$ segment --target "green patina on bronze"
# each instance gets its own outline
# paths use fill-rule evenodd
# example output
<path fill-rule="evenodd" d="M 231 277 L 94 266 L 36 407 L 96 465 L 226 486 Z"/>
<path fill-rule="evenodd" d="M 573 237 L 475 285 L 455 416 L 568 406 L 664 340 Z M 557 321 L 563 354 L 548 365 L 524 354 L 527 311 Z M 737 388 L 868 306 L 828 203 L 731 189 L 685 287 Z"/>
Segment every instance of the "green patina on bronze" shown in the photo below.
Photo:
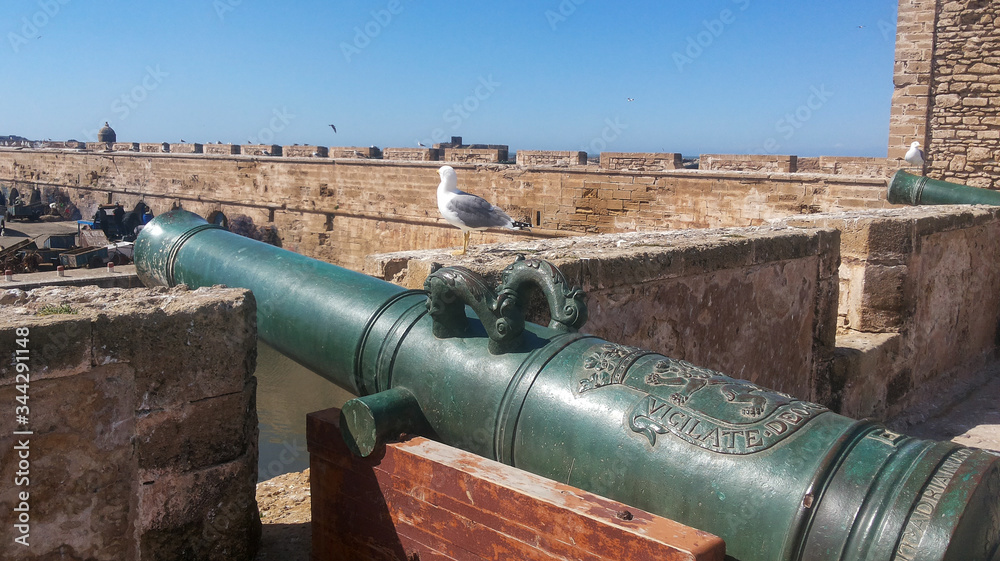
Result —
<path fill-rule="evenodd" d="M 901 170 L 895 173 L 890 181 L 887 199 L 892 204 L 926 205 L 973 204 L 1000 206 L 1000 192 L 988 189 L 984 189 L 932 179 L 925 176 L 916 176 Z"/>
<path fill-rule="evenodd" d="M 743 561 L 806 560 L 996 560 L 1000 530 L 1000 457 L 983 451 L 898 435 L 875 423 L 852 420 L 811 403 L 675 359 L 578 332 L 587 318 L 584 298 L 552 265 L 535 259 L 519 260 L 505 271 L 495 289 L 466 268 L 442 268 L 431 273 L 424 291 L 413 291 L 226 232 L 185 211 L 176 211 L 156 217 L 140 234 L 135 251 L 138 273 L 146 284 L 205 286 L 220 284 L 251 289 L 257 301 L 259 335 L 287 355 L 360 397 L 344 406 L 342 426 L 354 453 L 367 456 L 401 433 L 416 433 L 665 516 L 723 537 L 730 557 Z M 529 286 L 541 286 L 553 319 L 547 327 L 524 321 L 523 308 Z"/>

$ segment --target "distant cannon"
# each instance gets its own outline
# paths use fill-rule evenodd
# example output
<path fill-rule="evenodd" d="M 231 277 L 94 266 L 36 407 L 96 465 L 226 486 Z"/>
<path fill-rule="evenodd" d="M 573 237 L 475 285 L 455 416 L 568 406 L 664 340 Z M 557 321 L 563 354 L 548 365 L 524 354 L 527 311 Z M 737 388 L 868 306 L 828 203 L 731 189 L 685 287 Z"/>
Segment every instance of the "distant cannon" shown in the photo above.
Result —
<path fill-rule="evenodd" d="M 932 179 L 925 176 L 916 176 L 901 170 L 894 174 L 889 184 L 887 199 L 891 204 L 924 205 L 975 204 L 1000 206 L 1000 191 L 978 188 Z"/>
<path fill-rule="evenodd" d="M 132 241 L 136 238 L 139 227 L 149 222 L 152 218 L 152 213 L 145 201 L 139 201 L 132 211 L 126 212 L 121 203 L 100 205 L 93 218 L 93 228 L 103 231 L 108 240 L 115 240 Z"/>
<path fill-rule="evenodd" d="M 146 285 L 228 286 L 251 288 L 257 301 L 259 334 L 267 343 L 359 397 L 345 404 L 340 425 L 353 452 L 366 456 L 402 433 L 416 433 L 668 517 L 724 538 L 729 556 L 740 561 L 809 560 L 996 560 L 1000 535 L 1000 457 L 984 451 L 899 435 L 876 423 L 849 419 L 818 405 L 665 356 L 577 332 L 587 318 L 582 291 L 568 286 L 561 273 L 545 261 L 520 259 L 506 269 L 496 290 L 466 268 L 452 267 L 434 270 L 421 291 L 410 290 L 227 232 L 184 210 L 158 216 L 141 233 L 134 248 L 138 273 Z M 530 286 L 542 287 L 552 319 L 547 327 L 524 321 L 522 307 Z"/>
<path fill-rule="evenodd" d="M 18 219 L 23 220 L 37 221 L 48 209 L 46 205 L 41 202 L 41 196 L 40 192 L 37 188 L 31 190 L 30 194 L 26 197 L 15 188 L 11 188 L 8 197 L 6 212 L 6 216 L 8 220 L 14 220 Z"/>

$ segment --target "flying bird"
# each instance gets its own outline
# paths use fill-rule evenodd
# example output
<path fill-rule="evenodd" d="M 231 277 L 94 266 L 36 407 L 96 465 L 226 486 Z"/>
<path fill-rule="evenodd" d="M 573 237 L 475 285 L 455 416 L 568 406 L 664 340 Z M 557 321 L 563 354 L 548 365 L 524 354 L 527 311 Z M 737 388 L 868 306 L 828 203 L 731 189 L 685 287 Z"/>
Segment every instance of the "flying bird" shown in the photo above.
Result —
<path fill-rule="evenodd" d="M 417 143 L 418 147 L 425 147 L 425 145 L 421 142 L 418 141 Z"/>
<path fill-rule="evenodd" d="M 914 141 L 905 155 L 904 160 L 914 166 L 922 167 L 924 164 L 924 152 L 919 147 L 921 143 Z"/>
<path fill-rule="evenodd" d="M 441 180 L 437 190 L 437 200 L 439 210 L 447 222 L 461 229 L 464 237 L 463 248 L 461 252 L 455 252 L 454 255 L 463 255 L 467 253 L 471 231 L 495 227 L 509 229 L 530 229 L 530 224 L 513 220 L 502 210 L 479 196 L 463 192 L 457 188 L 457 175 L 453 167 L 445 165 L 438 169 Z"/>
<path fill-rule="evenodd" d="M 634 98 L 628 97 L 627 100 L 627 102 L 631 102 L 634 101 Z"/>
<path fill-rule="evenodd" d="M 329 125 L 333 130 L 336 134 L 337 132 L 337 130 L 335 126 L 336 125 L 330 124 Z"/>

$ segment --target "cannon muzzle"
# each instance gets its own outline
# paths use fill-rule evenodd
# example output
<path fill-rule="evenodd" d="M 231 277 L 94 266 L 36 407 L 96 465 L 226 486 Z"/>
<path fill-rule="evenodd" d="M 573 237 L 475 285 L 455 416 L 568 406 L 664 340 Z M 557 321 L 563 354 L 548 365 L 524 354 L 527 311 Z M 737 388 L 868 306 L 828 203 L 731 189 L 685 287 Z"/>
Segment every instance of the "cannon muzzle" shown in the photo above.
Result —
<path fill-rule="evenodd" d="M 1000 206 L 1000 192 L 988 189 L 984 189 L 932 179 L 925 176 L 916 176 L 901 170 L 895 173 L 890 181 L 888 191 L 887 200 L 892 204 L 924 205 L 974 204 Z"/>
<path fill-rule="evenodd" d="M 818 405 L 656 353 L 611 342 L 578 332 L 587 318 L 583 292 L 568 285 L 560 272 L 546 261 L 519 259 L 504 271 L 496 289 L 462 266 L 437 269 L 427 280 L 424 291 L 412 291 L 227 232 L 185 211 L 174 211 L 155 218 L 139 235 L 135 250 L 138 273 L 146 284 L 204 286 L 220 284 L 251 289 L 257 301 L 259 335 L 279 350 L 360 397 L 344 405 L 341 424 L 350 447 L 365 456 L 402 433 L 416 433 L 670 518 L 723 537 L 730 557 L 743 561 L 808 560 L 996 560 L 1000 533 L 1000 458 L 984 451 L 899 435 L 875 423 L 846 418 Z M 525 321 L 522 309 L 527 290 L 538 285 L 548 300 L 552 321 L 546 327 Z"/>

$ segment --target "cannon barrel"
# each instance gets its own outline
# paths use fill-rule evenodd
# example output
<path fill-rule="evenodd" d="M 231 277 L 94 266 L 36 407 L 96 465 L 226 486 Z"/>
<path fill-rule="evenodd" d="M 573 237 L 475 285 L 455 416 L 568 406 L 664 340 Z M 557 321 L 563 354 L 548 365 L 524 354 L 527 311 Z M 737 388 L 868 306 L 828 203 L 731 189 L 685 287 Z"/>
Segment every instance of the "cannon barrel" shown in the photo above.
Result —
<path fill-rule="evenodd" d="M 891 204 L 921 205 L 976 204 L 1000 206 L 1000 192 L 988 189 L 984 189 L 932 179 L 925 176 L 916 176 L 901 170 L 895 173 L 891 179 L 889 185 L 887 199 Z"/>
<path fill-rule="evenodd" d="M 519 259 L 504 271 L 496 290 L 466 268 L 452 267 L 432 271 L 423 291 L 412 291 L 227 232 L 185 211 L 174 211 L 155 218 L 140 234 L 135 249 L 138 272 L 145 284 L 204 286 L 220 284 L 251 289 L 257 301 L 259 335 L 279 350 L 360 397 L 344 405 L 341 425 L 352 451 L 366 456 L 402 433 L 421 434 L 486 457 L 632 505 L 718 535 L 726 541 L 728 556 L 743 561 L 806 560 L 995 560 L 1000 539 L 1000 458 L 984 451 L 897 434 L 876 423 L 850 419 L 814 404 L 666 356 L 579 333 L 586 317 L 582 291 L 569 287 L 559 271 L 544 261 Z M 537 285 L 548 299 L 552 320 L 547 327 L 524 321 L 521 309 L 528 290 Z"/>

